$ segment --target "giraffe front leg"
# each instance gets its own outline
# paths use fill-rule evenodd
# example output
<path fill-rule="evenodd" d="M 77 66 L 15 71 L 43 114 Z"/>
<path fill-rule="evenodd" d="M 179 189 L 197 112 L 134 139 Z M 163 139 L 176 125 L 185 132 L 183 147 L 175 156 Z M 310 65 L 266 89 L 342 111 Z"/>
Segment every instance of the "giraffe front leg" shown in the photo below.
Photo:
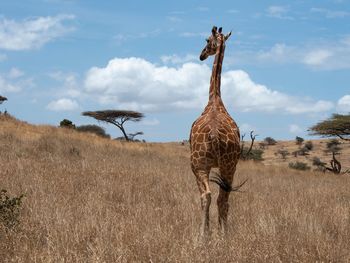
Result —
<path fill-rule="evenodd" d="M 222 235 L 226 235 L 227 231 L 227 219 L 228 215 L 229 205 L 228 201 L 230 193 L 225 191 L 220 188 L 219 193 L 218 200 L 217 198 L 218 214 L 218 221 L 219 233 Z"/>

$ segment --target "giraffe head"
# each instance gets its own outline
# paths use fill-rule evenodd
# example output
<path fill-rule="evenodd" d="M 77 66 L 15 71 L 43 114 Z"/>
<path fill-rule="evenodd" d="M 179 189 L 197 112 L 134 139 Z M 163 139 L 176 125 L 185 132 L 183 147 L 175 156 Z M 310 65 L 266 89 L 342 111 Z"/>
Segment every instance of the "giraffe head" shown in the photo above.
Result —
<path fill-rule="evenodd" d="M 210 56 L 216 54 L 217 50 L 221 43 L 225 44 L 225 41 L 230 37 L 232 32 L 231 32 L 226 35 L 222 34 L 222 28 L 221 26 L 218 30 L 216 26 L 215 25 L 212 29 L 212 33 L 209 38 L 206 39 L 207 44 L 206 45 L 202 51 L 200 57 L 201 62 Z"/>

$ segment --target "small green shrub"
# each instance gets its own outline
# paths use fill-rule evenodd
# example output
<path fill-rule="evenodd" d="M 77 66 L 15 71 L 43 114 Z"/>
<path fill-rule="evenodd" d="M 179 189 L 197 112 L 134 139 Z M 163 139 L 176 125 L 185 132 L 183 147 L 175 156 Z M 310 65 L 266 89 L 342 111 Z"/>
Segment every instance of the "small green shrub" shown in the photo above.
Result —
<path fill-rule="evenodd" d="M 276 140 L 271 137 L 267 137 L 263 140 L 265 141 L 267 145 L 274 145 L 278 142 Z"/>
<path fill-rule="evenodd" d="M 304 146 L 304 147 L 310 151 L 314 150 L 313 149 L 313 145 L 312 141 L 307 141 Z"/>
<path fill-rule="evenodd" d="M 281 155 L 282 159 L 285 160 L 286 160 L 286 157 L 290 154 L 287 150 L 283 149 L 279 149 L 276 154 Z"/>
<path fill-rule="evenodd" d="M 339 146 L 341 144 L 337 139 L 333 139 L 329 141 L 328 141 L 326 145 L 327 145 L 327 149 L 326 152 L 335 153 L 339 153 L 341 149 Z"/>
<path fill-rule="evenodd" d="M 99 136 L 106 138 L 110 138 L 110 135 L 106 133 L 104 128 L 97 125 L 83 125 L 79 126 L 75 129 L 81 132 L 84 132 L 93 133 Z"/>
<path fill-rule="evenodd" d="M 18 225 L 19 221 L 20 209 L 21 209 L 22 201 L 24 194 L 19 195 L 21 196 L 15 197 L 9 197 L 6 190 L 1 190 L 0 193 L 0 224 L 6 227 L 7 228 L 12 228 Z"/>
<path fill-rule="evenodd" d="M 263 160 L 262 156 L 264 152 L 262 149 L 252 149 L 248 155 L 248 153 L 249 147 L 244 147 L 240 158 L 243 160 L 248 160 L 261 161 Z"/>
<path fill-rule="evenodd" d="M 296 136 L 295 141 L 296 139 L 296 144 L 299 145 L 301 145 L 304 141 L 304 139 L 302 137 Z"/>
<path fill-rule="evenodd" d="M 290 162 L 289 164 L 289 168 L 290 168 L 298 170 L 309 170 L 312 168 L 310 167 L 306 164 L 307 163 L 297 161 L 295 162 Z"/>
<path fill-rule="evenodd" d="M 74 130 L 75 126 L 72 121 L 71 121 L 67 119 L 63 119 L 60 123 L 60 127 L 69 128 L 73 128 Z"/>

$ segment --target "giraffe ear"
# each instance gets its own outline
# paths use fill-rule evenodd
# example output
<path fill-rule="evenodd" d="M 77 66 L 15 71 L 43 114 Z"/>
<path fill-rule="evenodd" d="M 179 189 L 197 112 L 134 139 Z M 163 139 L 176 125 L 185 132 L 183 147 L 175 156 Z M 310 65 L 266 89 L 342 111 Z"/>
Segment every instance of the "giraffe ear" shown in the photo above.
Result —
<path fill-rule="evenodd" d="M 220 27 L 218 31 L 220 33 L 222 33 L 222 27 Z"/>
<path fill-rule="evenodd" d="M 212 30 L 212 34 L 214 37 L 217 31 L 217 27 L 215 26 L 213 26 Z"/>

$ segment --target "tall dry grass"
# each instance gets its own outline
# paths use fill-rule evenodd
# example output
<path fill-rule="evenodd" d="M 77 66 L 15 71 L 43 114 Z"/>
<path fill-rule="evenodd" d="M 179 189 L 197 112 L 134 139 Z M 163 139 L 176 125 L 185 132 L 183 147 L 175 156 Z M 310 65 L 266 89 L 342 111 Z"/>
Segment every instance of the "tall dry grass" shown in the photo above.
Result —
<path fill-rule="evenodd" d="M 14 195 L 26 193 L 19 228 L 9 231 L 0 227 L 0 262 L 317 262 L 350 262 L 350 177 L 337 176 L 295 171 L 278 167 L 266 167 L 253 163 L 240 163 L 235 182 L 249 178 L 243 193 L 232 194 L 230 198 L 229 233 L 225 239 L 218 238 L 216 230 L 216 219 L 217 213 L 214 201 L 211 208 L 211 237 L 208 245 L 202 246 L 197 243 L 200 206 L 198 192 L 194 178 L 189 166 L 188 148 L 177 145 L 124 143 L 107 140 L 69 130 L 44 126 L 38 127 L 22 123 L 10 118 L 0 117 L 0 188 L 4 188 Z M 217 186 L 211 185 L 215 201 Z"/>

